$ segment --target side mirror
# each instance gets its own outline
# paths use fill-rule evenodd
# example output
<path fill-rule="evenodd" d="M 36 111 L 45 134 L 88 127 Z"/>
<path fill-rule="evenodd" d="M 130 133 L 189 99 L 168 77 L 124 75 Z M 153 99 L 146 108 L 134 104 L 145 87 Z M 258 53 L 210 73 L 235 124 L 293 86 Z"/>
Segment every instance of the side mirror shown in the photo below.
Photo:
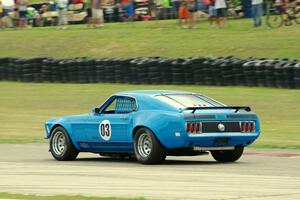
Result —
<path fill-rule="evenodd" d="M 91 111 L 95 114 L 99 114 L 100 110 L 99 108 L 95 108 Z"/>

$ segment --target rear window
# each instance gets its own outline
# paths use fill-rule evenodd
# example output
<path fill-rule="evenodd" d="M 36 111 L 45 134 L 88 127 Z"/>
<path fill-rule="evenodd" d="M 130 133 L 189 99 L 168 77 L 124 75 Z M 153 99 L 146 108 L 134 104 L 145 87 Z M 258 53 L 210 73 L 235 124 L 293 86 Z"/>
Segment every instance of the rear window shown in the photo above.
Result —
<path fill-rule="evenodd" d="M 160 95 L 156 96 L 156 98 L 170 105 L 179 109 L 181 108 L 190 107 L 206 107 L 223 106 L 225 106 L 219 103 L 214 100 L 207 97 L 195 94 L 168 94 L 166 95 Z"/>

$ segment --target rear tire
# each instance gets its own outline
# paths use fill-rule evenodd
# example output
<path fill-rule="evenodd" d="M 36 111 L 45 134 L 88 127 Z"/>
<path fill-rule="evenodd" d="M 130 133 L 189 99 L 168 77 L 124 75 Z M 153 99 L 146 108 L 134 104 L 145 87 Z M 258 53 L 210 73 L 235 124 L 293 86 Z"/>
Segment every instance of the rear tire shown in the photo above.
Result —
<path fill-rule="evenodd" d="M 141 128 L 137 130 L 137 131 L 134 138 L 134 152 L 137 159 L 140 163 L 145 164 L 159 164 L 163 162 L 165 160 L 166 156 L 166 152 L 164 148 L 159 142 L 155 136 L 152 131 L 146 128 Z"/>
<path fill-rule="evenodd" d="M 79 152 L 74 146 L 69 135 L 66 130 L 62 127 L 58 127 L 54 129 L 51 135 L 50 144 L 50 151 L 52 155 L 56 160 L 61 161 L 66 161 L 75 160 Z"/>
<path fill-rule="evenodd" d="M 211 154 L 216 161 L 221 162 L 234 162 L 239 159 L 242 155 L 243 153 L 244 147 L 237 147 L 233 150 L 219 150 L 211 151 Z"/>

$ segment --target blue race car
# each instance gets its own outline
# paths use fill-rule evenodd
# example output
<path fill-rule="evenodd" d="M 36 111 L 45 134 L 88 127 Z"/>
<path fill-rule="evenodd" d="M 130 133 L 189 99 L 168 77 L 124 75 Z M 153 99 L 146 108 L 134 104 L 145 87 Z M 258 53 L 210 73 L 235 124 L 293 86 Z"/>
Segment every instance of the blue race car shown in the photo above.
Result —
<path fill-rule="evenodd" d="M 173 91 L 165 90 L 131 91 L 117 93 L 108 98 L 102 106 L 93 109 L 91 113 L 86 114 L 52 118 L 46 121 L 45 125 L 46 133 L 45 139 L 50 139 L 50 152 L 56 160 L 75 160 L 79 152 L 89 152 L 98 153 L 104 156 L 136 157 L 139 162 L 145 164 L 155 164 L 163 162 L 167 155 L 177 156 L 196 155 L 206 154 L 210 152 L 214 159 L 219 162 L 233 162 L 239 159 L 243 153 L 244 147 L 254 142 L 258 137 L 260 133 L 260 127 L 259 120 L 256 114 L 251 112 L 251 108 L 244 106 L 227 106 L 217 101 L 206 96 L 190 92 Z"/>

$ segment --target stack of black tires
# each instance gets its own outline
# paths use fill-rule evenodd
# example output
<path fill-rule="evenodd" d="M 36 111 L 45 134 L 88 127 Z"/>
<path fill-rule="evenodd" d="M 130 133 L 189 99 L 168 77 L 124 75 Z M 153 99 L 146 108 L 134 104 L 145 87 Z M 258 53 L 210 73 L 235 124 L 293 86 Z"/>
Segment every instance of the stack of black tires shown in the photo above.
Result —
<path fill-rule="evenodd" d="M 224 86 L 256 86 L 286 88 L 300 88 L 300 61 L 288 59 L 271 59 L 261 58 L 259 59 L 251 57 L 242 59 L 231 56 L 214 58 L 208 57 L 174 58 L 148 57 L 124 58 L 99 58 L 95 59 L 85 58 L 59 59 L 45 57 L 29 58 L 18 58 L 4 57 L 0 58 L 0 80 L 7 81 L 34 82 L 80 83 L 95 83 L 99 82 L 112 83 L 143 84 L 209 85 Z"/>

